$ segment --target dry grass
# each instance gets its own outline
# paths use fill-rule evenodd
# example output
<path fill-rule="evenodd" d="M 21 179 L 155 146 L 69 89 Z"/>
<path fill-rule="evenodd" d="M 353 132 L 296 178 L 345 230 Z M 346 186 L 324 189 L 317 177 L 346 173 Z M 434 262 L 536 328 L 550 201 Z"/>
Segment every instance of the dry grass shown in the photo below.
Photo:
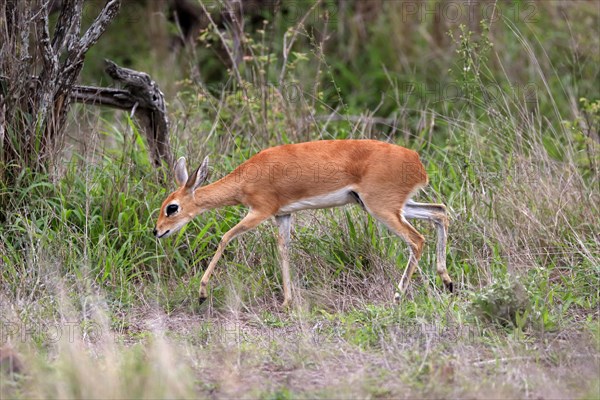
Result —
<path fill-rule="evenodd" d="M 245 210 L 229 208 L 208 213 L 189 225 L 180 235 L 158 244 L 150 234 L 158 207 L 168 189 L 162 180 L 170 172 L 153 170 L 129 120 L 83 110 L 71 120 L 68 148 L 51 177 L 22 177 L 21 186 L 0 189 L 9 202 L 0 231 L 0 366 L 1 398 L 528 398 L 596 398 L 600 389 L 599 264 L 600 177 L 593 165 L 600 165 L 600 148 L 578 117 L 600 118 L 574 98 L 577 87 L 564 87 L 545 49 L 537 49 L 512 25 L 492 27 L 493 35 L 508 35 L 489 57 L 497 75 L 466 79 L 455 84 L 486 85 L 490 78 L 501 80 L 498 100 L 489 104 L 482 98 L 441 104 L 404 102 L 397 86 L 401 79 L 430 79 L 404 70 L 435 68 L 426 57 L 414 65 L 388 65 L 387 27 L 400 16 L 390 13 L 378 17 L 377 42 L 364 49 L 367 61 L 381 63 L 358 79 L 335 62 L 358 57 L 359 41 L 343 47 L 335 54 L 300 24 L 291 27 L 299 48 L 314 62 L 277 63 L 264 33 L 245 43 L 255 55 L 218 90 L 190 80 L 163 84 L 178 95 L 170 101 L 174 150 L 194 163 L 211 154 L 215 180 L 263 147 L 284 142 L 343 137 L 384 139 L 418 149 L 427 165 L 431 184 L 418 200 L 447 203 L 451 216 L 447 266 L 459 290 L 455 296 L 443 292 L 434 271 L 434 229 L 427 223 L 415 223 L 429 241 L 407 298 L 396 308 L 390 302 L 407 258 L 406 245 L 355 207 L 296 214 L 291 253 L 296 304 L 290 311 L 281 311 L 281 279 L 277 263 L 274 225 L 265 224 L 230 244 L 211 281 L 211 298 L 203 307 L 197 304 L 198 281 L 222 234 L 240 219 Z M 372 110 L 366 110 L 362 92 L 347 95 L 357 106 L 346 105 L 335 80 L 367 92 L 372 81 L 391 94 Z M 305 84 L 299 100 L 290 103 L 279 86 L 268 84 L 270 75 Z M 420 30 L 410 39 L 395 37 L 390 47 L 416 52 L 428 30 Z M 512 86 L 519 80 L 531 79 L 538 90 L 535 102 L 524 102 Z M 597 41 L 577 26 L 573 35 L 586 55 Z M 156 65 L 156 76 L 171 77 L 170 68 Z M 390 118 L 370 119 L 386 108 L 394 110 Z M 349 22 L 350 36 L 359 38 L 358 27 Z M 481 46 L 468 55 L 482 60 Z M 543 21 L 548 31 L 562 21 Z M 382 13 L 399 5 L 376 7 Z M 515 65 L 501 65 L 512 57 Z M 22 368 L 14 368 L 15 354 Z"/>
<path fill-rule="evenodd" d="M 133 309 L 127 316 L 128 332 L 116 332 L 100 310 L 105 307 L 100 298 L 90 299 L 88 307 L 96 310 L 83 320 L 81 314 L 61 314 L 58 321 L 74 321 L 74 335 L 44 346 L 45 351 L 40 353 L 33 344 L 34 339 L 21 332 L 11 335 L 12 345 L 22 358 L 23 370 L 20 374 L 3 373 L 2 398 L 192 398 L 196 397 L 235 398 L 362 398 L 366 397 L 409 398 L 421 397 L 562 398 L 593 397 L 598 389 L 597 373 L 600 367 L 596 345 L 592 338 L 576 329 L 517 340 L 501 333 L 459 324 L 451 328 L 420 322 L 409 325 L 388 326 L 386 334 L 368 346 L 357 347 L 346 331 L 350 326 L 341 320 L 310 316 L 303 313 L 265 313 L 263 309 L 249 310 L 213 311 L 201 316 L 179 313 L 168 315 L 158 308 Z M 95 329 L 84 333 L 79 328 L 84 322 Z"/>

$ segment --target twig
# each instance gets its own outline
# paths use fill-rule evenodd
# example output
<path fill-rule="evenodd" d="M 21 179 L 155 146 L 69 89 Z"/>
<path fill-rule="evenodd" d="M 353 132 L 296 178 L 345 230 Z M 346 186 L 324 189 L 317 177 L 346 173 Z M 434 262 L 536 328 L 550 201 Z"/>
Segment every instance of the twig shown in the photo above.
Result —
<path fill-rule="evenodd" d="M 363 123 L 378 124 L 385 125 L 391 127 L 396 127 L 397 122 L 397 118 L 389 118 L 370 116 L 345 115 L 335 114 L 329 115 L 319 115 L 309 118 L 310 120 L 325 121 L 329 122 L 334 121 L 340 121 L 358 123 Z"/>
<path fill-rule="evenodd" d="M 298 34 L 299 28 L 304 25 L 304 23 L 310 14 L 315 8 L 321 4 L 321 0 L 319 0 L 313 4 L 313 5 L 302 18 L 298 23 L 293 31 L 289 44 L 287 42 L 287 36 L 289 31 L 285 33 L 283 38 L 284 44 L 282 53 L 283 55 L 283 63 L 279 78 L 279 85 L 281 88 L 287 67 L 287 62 L 289 54 L 292 48 Z"/>
<path fill-rule="evenodd" d="M 543 358 L 540 356 L 536 357 L 532 356 L 519 356 L 515 357 L 510 357 L 493 359 L 478 361 L 471 364 L 474 366 L 489 365 L 498 363 L 502 363 L 516 361 L 529 361 L 538 359 Z M 567 359 L 568 358 L 580 359 L 585 358 L 599 358 L 600 356 L 591 354 L 575 354 L 573 355 L 568 355 Z"/>
<path fill-rule="evenodd" d="M 200 5 L 208 20 L 215 32 L 219 37 L 227 54 L 230 59 L 235 75 L 239 85 L 244 89 L 243 81 L 237 65 L 235 56 L 227 45 L 227 41 L 223 35 L 219 30 L 217 25 L 206 8 L 203 1 L 200 1 Z"/>

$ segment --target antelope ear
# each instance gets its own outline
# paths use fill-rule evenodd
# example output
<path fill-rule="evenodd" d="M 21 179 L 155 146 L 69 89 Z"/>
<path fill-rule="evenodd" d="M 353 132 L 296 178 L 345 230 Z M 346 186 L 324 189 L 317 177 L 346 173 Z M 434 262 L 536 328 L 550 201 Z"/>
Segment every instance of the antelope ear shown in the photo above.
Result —
<path fill-rule="evenodd" d="M 199 187 L 206 182 L 209 176 L 209 171 L 208 166 L 209 162 L 209 158 L 207 155 L 204 160 L 200 166 L 192 175 L 188 180 L 185 187 L 193 191 Z"/>
<path fill-rule="evenodd" d="M 177 160 L 174 170 L 175 174 L 175 180 L 178 186 L 182 186 L 185 185 L 188 180 L 188 173 L 186 167 L 186 162 L 185 157 L 182 157 Z"/>

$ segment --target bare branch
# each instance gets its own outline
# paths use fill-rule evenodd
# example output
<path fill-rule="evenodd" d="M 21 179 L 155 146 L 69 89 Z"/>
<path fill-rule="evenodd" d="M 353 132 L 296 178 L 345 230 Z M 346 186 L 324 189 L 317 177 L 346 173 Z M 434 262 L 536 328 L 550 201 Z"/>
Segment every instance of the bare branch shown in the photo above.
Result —
<path fill-rule="evenodd" d="M 130 110 L 135 106 L 136 101 L 129 91 L 125 90 L 110 88 L 103 88 L 87 86 L 74 86 L 71 95 L 71 99 L 74 101 L 85 104 L 98 106 L 98 105 L 110 107 L 123 110 Z"/>
<path fill-rule="evenodd" d="M 121 67 L 106 59 L 106 72 L 117 82 L 123 85 L 125 89 L 105 88 L 88 86 L 70 85 L 68 91 L 64 93 L 66 103 L 73 101 L 89 105 L 100 106 L 106 106 L 130 112 L 137 121 L 146 137 L 150 155 L 154 164 L 159 167 L 165 161 L 170 167 L 172 163 L 172 156 L 169 141 L 169 124 L 164 96 L 157 85 L 148 74 L 130 69 Z M 42 88 L 40 96 L 44 96 L 48 88 L 48 81 L 36 76 L 31 76 L 26 80 L 30 88 Z M 0 90 L 10 83 L 10 78 L 0 75 Z M 2 100 L 2 92 L 0 92 L 0 100 Z M 49 88 L 59 90 L 59 87 Z M 48 100 L 44 97 L 43 101 Z"/>
<path fill-rule="evenodd" d="M 82 16 L 83 0 L 66 0 L 65 2 L 60 4 L 61 10 L 52 42 L 52 46 L 56 53 L 60 53 L 66 44 L 68 50 L 71 51 L 78 42 Z"/>
<path fill-rule="evenodd" d="M 41 36 L 39 42 L 40 52 L 42 56 L 44 64 L 44 70 L 49 77 L 53 78 L 58 70 L 59 63 L 57 55 L 51 44 L 51 42 L 48 24 L 48 18 L 49 6 L 47 2 L 43 6 L 41 11 L 38 16 L 37 21 Z"/>
<path fill-rule="evenodd" d="M 127 91 L 132 96 L 128 99 L 118 98 L 119 103 L 128 100 L 132 103 L 131 107 L 136 109 L 132 112 L 144 128 L 155 165 L 159 166 L 164 159 L 170 167 L 172 164 L 172 155 L 170 150 L 169 137 L 169 124 L 164 96 L 154 81 L 146 73 L 120 67 L 109 60 L 105 60 L 106 64 L 106 72 L 115 80 L 122 83 Z"/>
<path fill-rule="evenodd" d="M 20 168 L 25 165 L 41 169 L 45 168 L 47 161 L 61 145 L 68 111 L 72 100 L 87 102 L 94 101 L 120 108 L 132 105 L 123 93 L 112 93 L 94 97 L 86 88 L 73 93 L 76 80 L 81 70 L 86 53 L 105 30 L 120 8 L 121 0 L 107 0 L 99 15 L 82 37 L 80 33 L 84 0 L 33 0 L 25 1 L 10 0 L 0 2 L 0 66 L 5 77 L 0 77 L 2 85 L 8 87 L 7 94 L 2 95 L 3 108 L 8 126 L 14 126 L 14 130 L 19 133 L 17 139 L 0 148 L 0 157 L 5 165 L 11 165 L 9 175 L 14 178 Z M 53 37 L 49 33 L 49 8 L 61 9 Z M 155 110 L 149 110 L 147 114 L 153 114 Z M 35 36 L 29 35 L 35 29 Z M 23 118 L 28 114 L 33 118 Z M 11 115 L 8 110 L 15 110 Z"/>
<path fill-rule="evenodd" d="M 121 1 L 119 0 L 109 0 L 84 35 L 79 42 L 79 46 L 78 57 L 83 57 L 90 47 L 96 43 L 99 38 L 104 32 L 109 24 L 114 18 L 120 9 Z"/>
<path fill-rule="evenodd" d="M 47 1 L 43 6 L 36 19 L 36 23 L 40 32 L 40 38 L 38 43 L 42 57 L 44 66 L 39 81 L 44 88 L 35 92 L 38 99 L 39 112 L 37 114 L 37 118 L 44 118 L 46 111 L 52 102 L 56 89 L 56 84 L 58 75 L 59 61 L 57 56 L 51 44 L 48 22 L 48 18 L 49 6 Z"/>
<path fill-rule="evenodd" d="M 0 149 L 2 148 L 4 144 L 5 134 L 5 117 L 6 109 L 3 95 L 0 91 Z"/>
<path fill-rule="evenodd" d="M 156 108 L 162 111 L 166 109 L 164 102 L 164 96 L 158 87 L 156 83 L 152 80 L 148 74 L 130 69 L 121 67 L 109 60 L 105 60 L 106 65 L 105 70 L 109 76 L 115 80 L 124 84 L 127 89 L 136 95 L 142 107 Z"/>

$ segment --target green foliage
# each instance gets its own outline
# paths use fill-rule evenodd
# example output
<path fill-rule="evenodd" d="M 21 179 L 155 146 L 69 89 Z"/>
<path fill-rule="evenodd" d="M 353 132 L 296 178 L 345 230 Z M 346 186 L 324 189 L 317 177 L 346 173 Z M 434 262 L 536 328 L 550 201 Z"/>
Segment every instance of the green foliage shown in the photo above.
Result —
<path fill-rule="evenodd" d="M 445 294 L 435 272 L 435 229 L 427 222 L 414 222 L 428 240 L 407 296 L 397 307 L 390 303 L 408 257 L 406 245 L 358 207 L 299 213 L 294 226 L 291 260 L 297 306 L 284 314 L 278 307 L 282 298 L 274 227 L 267 223 L 230 243 L 210 282 L 210 302 L 198 305 L 199 280 L 224 233 L 237 223 L 247 210 L 231 207 L 202 214 L 172 238 L 158 241 L 151 235 L 160 203 L 173 188 L 171 171 L 155 169 L 148 162 L 147 148 L 131 119 L 108 116 L 91 129 L 99 130 L 102 145 L 94 152 L 75 147 L 59 171 L 51 176 L 25 170 L 9 185 L 0 181 L 0 299 L 10 305 L 18 321 L 60 320 L 65 312 L 59 304 L 69 303 L 82 328 L 91 328 L 89 305 L 103 302 L 112 329 L 125 342 L 145 343 L 150 335 L 136 320 L 138 308 L 156 313 L 181 329 L 166 325 L 179 341 L 192 340 L 196 390 L 206 397 L 233 396 L 227 391 L 247 371 L 276 379 L 294 369 L 324 365 L 315 375 L 341 363 L 342 356 L 360 354 L 358 365 L 373 357 L 380 371 L 383 364 L 403 367 L 394 370 L 393 377 L 346 378 L 346 369 L 333 371 L 341 387 L 328 386 L 324 391 L 293 387 L 294 379 L 249 392 L 265 398 L 352 397 L 361 387 L 365 397 L 480 397 L 494 386 L 497 397 L 519 397 L 525 392 L 511 377 L 502 384 L 522 389 L 504 393 L 496 384 L 496 377 L 519 375 L 521 371 L 506 369 L 502 358 L 534 358 L 536 368 L 560 365 L 565 354 L 538 355 L 540 349 L 562 341 L 575 347 L 587 341 L 570 335 L 581 332 L 597 343 L 600 281 L 597 221 L 600 219 L 597 73 L 593 55 L 573 54 L 574 65 L 564 65 L 571 48 L 565 25 L 554 19 L 541 19 L 533 28 L 507 17 L 504 25 L 452 26 L 448 45 L 432 54 L 430 38 L 416 29 L 405 39 L 397 31 L 402 26 L 395 2 L 387 2 L 364 34 L 356 22 L 337 20 L 339 31 L 327 31 L 321 18 L 291 27 L 279 13 L 255 32 L 244 32 L 241 63 L 227 68 L 213 58 L 207 59 L 220 44 L 232 46 L 230 36 L 212 26 L 201 33 L 199 43 L 203 48 L 181 54 L 177 68 L 163 67 L 149 56 L 133 57 L 134 67 L 153 65 L 163 85 L 172 85 L 169 105 L 176 156 L 185 155 L 192 166 L 210 154 L 213 180 L 220 178 L 262 148 L 288 142 L 336 138 L 379 138 L 418 150 L 430 176 L 430 186 L 418 195 L 418 201 L 445 202 L 451 214 L 447 264 L 459 293 Z M 119 370 L 125 374 L 123 394 L 144 395 L 144 385 L 157 384 L 159 393 L 167 393 L 138 345 L 126 351 Z M 251 343 L 213 344 L 220 322 L 250 325 Z M 48 367 L 77 391 L 84 387 L 68 362 Z M 317 333 L 315 344 L 303 336 L 293 345 L 278 343 L 273 332 Z M 450 86 L 458 87 L 458 99 L 430 93 Z M 33 348 L 51 347 L 39 332 L 32 333 Z M 285 60 L 281 40 L 297 37 Z M 586 29 L 587 20 L 572 26 L 574 37 Z M 200 62 L 201 78 L 187 72 Z M 593 37 L 578 41 L 585 48 L 593 47 Z M 543 48 L 536 35 L 555 41 Z M 98 132 L 82 132 L 93 142 Z M 290 88 L 298 89 L 298 97 L 290 97 Z M 407 82 L 417 89 L 410 97 Z"/>
<path fill-rule="evenodd" d="M 488 321 L 504 326 L 509 325 L 522 327 L 522 322 L 531 311 L 531 305 L 530 301 L 531 293 L 516 279 L 508 275 L 497 280 L 488 286 L 475 293 L 472 301 L 472 305 L 474 313 Z"/>
<path fill-rule="evenodd" d="M 278 389 L 271 393 L 270 393 L 263 398 L 266 400 L 287 400 L 295 398 L 295 397 L 292 391 L 291 391 L 287 388 L 283 387 L 283 388 Z"/>
<path fill-rule="evenodd" d="M 481 27 L 482 31 L 477 39 L 474 38 L 474 33 L 462 24 L 458 26 L 459 34 L 457 38 L 452 31 L 448 31 L 453 42 L 455 42 L 458 59 L 455 67 L 450 69 L 449 73 L 453 75 L 461 87 L 461 94 L 465 99 L 474 100 L 475 95 L 480 103 L 483 99 L 481 89 L 485 88 L 484 79 L 490 72 L 488 63 L 490 50 L 492 49 L 493 45 L 489 38 L 489 24 L 481 20 Z"/>
<path fill-rule="evenodd" d="M 598 173 L 600 166 L 600 100 L 592 101 L 584 97 L 579 99 L 580 106 L 579 115 L 572 121 L 562 121 L 565 127 L 573 136 L 573 140 L 577 149 L 577 156 L 576 161 L 588 178 L 594 178 Z"/>

